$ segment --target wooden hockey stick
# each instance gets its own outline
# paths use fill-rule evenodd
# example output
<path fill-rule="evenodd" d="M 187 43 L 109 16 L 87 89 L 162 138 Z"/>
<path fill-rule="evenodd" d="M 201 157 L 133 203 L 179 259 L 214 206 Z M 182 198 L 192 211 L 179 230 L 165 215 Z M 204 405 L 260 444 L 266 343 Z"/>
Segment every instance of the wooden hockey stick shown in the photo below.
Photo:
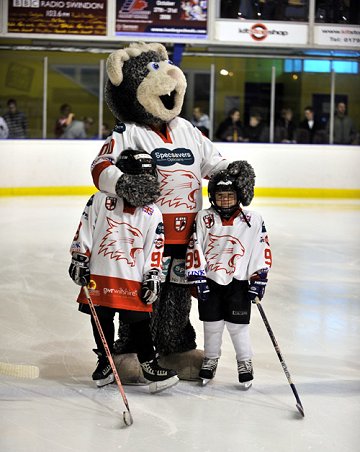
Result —
<path fill-rule="evenodd" d="M 98 317 L 87 286 L 82 286 L 86 297 L 93 317 L 103 344 L 107 357 L 112 369 L 118 388 L 123 400 L 123 401 L 127 409 L 128 410 L 123 412 L 123 418 L 125 425 L 129 426 L 133 424 L 133 420 L 125 393 L 119 376 L 115 365 L 103 331 Z"/>
<path fill-rule="evenodd" d="M 9 376 L 18 378 L 31 379 L 35 379 L 39 377 L 39 368 L 35 366 L 31 365 L 15 364 L 10 363 L 0 362 L 0 375 Z"/>
<path fill-rule="evenodd" d="M 277 342 L 264 311 L 259 299 L 256 296 L 255 301 L 257 306 L 266 328 L 273 344 L 280 362 L 291 388 L 296 400 L 296 407 L 300 413 L 304 417 L 305 415 L 304 410 L 298 394 L 296 388 L 291 379 L 291 377 Z"/>

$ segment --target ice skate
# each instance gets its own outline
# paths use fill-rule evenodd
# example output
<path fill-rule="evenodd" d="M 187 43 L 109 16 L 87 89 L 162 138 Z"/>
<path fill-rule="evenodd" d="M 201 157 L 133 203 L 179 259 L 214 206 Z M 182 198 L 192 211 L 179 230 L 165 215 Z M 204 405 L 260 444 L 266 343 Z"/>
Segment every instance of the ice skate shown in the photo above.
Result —
<path fill-rule="evenodd" d="M 151 393 L 157 393 L 169 388 L 177 384 L 179 380 L 175 371 L 170 369 L 166 369 L 160 366 L 156 358 L 153 359 L 153 360 L 140 363 L 143 373 L 144 378 L 149 382 L 149 389 Z"/>
<path fill-rule="evenodd" d="M 239 382 L 242 388 L 247 390 L 248 389 L 252 386 L 253 374 L 253 368 L 251 359 L 249 360 L 241 361 L 237 361 L 238 372 L 238 376 Z"/>
<path fill-rule="evenodd" d="M 219 358 L 213 358 L 215 359 L 207 358 L 205 357 L 203 361 L 202 366 L 199 373 L 199 376 L 201 380 L 201 384 L 204 386 L 212 379 L 215 377 L 217 367 Z"/>
<path fill-rule="evenodd" d="M 96 349 L 92 350 L 98 355 L 98 361 L 97 366 L 95 370 L 92 375 L 92 379 L 95 381 L 97 386 L 100 387 L 110 384 L 114 382 L 114 375 L 111 367 L 106 355 L 103 355 L 103 353 Z"/>

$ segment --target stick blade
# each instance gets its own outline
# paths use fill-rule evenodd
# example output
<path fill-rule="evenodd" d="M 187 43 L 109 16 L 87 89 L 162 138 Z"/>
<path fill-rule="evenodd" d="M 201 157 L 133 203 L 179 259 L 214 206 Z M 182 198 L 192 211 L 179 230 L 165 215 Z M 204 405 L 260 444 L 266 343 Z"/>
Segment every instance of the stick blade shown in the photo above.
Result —
<path fill-rule="evenodd" d="M 130 411 L 124 411 L 123 414 L 123 419 L 126 426 L 131 426 L 133 423 L 133 419 Z"/>
<path fill-rule="evenodd" d="M 35 379 L 39 377 L 39 368 L 36 366 L 29 365 L 15 364 L 0 362 L 0 375 L 9 376 L 19 378 L 31 379 Z"/>
<path fill-rule="evenodd" d="M 306 417 L 305 416 L 304 410 L 301 404 L 299 402 L 298 404 L 297 402 L 296 407 L 302 416 L 302 417 Z"/>

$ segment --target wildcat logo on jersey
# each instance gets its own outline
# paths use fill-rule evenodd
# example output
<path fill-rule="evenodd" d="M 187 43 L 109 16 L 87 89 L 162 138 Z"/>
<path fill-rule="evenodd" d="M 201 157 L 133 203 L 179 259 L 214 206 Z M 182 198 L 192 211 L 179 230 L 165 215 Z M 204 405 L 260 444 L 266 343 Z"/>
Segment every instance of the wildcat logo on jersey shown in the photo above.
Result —
<path fill-rule="evenodd" d="M 156 202 L 160 206 L 167 205 L 170 207 L 178 207 L 182 205 L 186 207 L 187 209 L 192 210 L 196 209 L 197 201 L 196 199 L 197 193 L 201 188 L 201 182 L 191 171 L 187 171 L 182 169 L 173 171 L 161 170 L 158 169 L 158 172 L 161 177 L 160 186 L 161 195 Z"/>
<path fill-rule="evenodd" d="M 108 196 L 105 201 L 105 206 L 107 210 L 111 211 L 115 209 L 117 202 L 117 198 Z"/>
<path fill-rule="evenodd" d="M 214 272 L 223 270 L 230 275 L 235 272 L 236 264 L 237 260 L 244 255 L 245 249 L 239 239 L 230 235 L 217 236 L 210 233 L 209 236 L 210 241 L 209 242 L 205 254 L 206 261 L 209 270 Z"/>
<path fill-rule="evenodd" d="M 177 232 L 181 232 L 185 230 L 187 222 L 187 218 L 185 217 L 176 217 L 175 220 L 174 225 L 175 229 Z"/>
<path fill-rule="evenodd" d="M 143 235 L 140 230 L 124 222 L 117 222 L 107 217 L 108 228 L 106 229 L 107 233 L 103 238 L 99 247 L 98 254 L 102 254 L 109 257 L 110 259 L 121 260 L 125 260 L 128 265 L 132 267 L 136 266 L 136 260 L 137 254 L 143 252 Z"/>
<path fill-rule="evenodd" d="M 214 215 L 212 214 L 208 214 L 203 217 L 203 220 L 207 229 L 210 229 L 214 224 Z"/>

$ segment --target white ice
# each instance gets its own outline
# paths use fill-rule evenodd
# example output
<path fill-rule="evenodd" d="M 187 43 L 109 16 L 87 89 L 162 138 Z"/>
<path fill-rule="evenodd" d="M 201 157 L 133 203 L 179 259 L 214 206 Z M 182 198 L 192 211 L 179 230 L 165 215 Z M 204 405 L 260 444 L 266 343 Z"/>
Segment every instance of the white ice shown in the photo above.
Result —
<path fill-rule="evenodd" d="M 257 309 L 253 309 L 251 325 L 255 378 L 252 388 L 245 392 L 238 388 L 235 356 L 229 336 L 225 332 L 222 353 L 215 381 L 202 388 L 199 383 L 182 381 L 172 390 L 156 395 L 149 394 L 147 387 L 124 386 L 135 423 L 130 428 L 122 425 L 123 403 L 115 384 L 98 390 L 90 378 L 96 362 L 88 316 L 78 313 L 75 299 L 78 289 L 68 276 L 69 255 L 68 250 L 87 197 L 15 197 L 0 199 L 1 262 L 0 267 L 0 362 L 35 365 L 40 368 L 40 377 L 34 380 L 0 376 L 0 452 L 96 452 L 101 451 L 150 452 L 305 452 L 354 452 L 359 449 L 360 401 L 359 328 L 360 202 L 348 200 L 302 200 L 258 198 L 251 207 L 262 213 L 268 229 L 274 261 L 263 305 L 305 410 L 305 418 L 301 418 L 295 406 L 296 401 Z M 197 332 L 198 347 L 202 349 L 202 330 L 194 300 L 191 318 Z"/>

